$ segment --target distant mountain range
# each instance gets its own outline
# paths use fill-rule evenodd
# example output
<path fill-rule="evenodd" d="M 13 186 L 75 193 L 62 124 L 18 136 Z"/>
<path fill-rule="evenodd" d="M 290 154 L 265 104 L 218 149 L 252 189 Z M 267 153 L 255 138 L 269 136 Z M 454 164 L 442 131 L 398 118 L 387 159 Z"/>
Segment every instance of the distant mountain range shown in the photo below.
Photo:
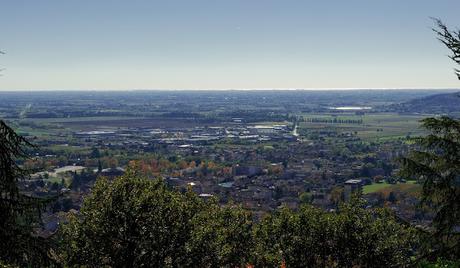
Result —
<path fill-rule="evenodd" d="M 444 114 L 449 114 L 460 113 L 460 92 L 453 93 L 445 93 L 432 95 L 419 98 L 415 99 L 399 104 L 393 104 L 391 108 L 399 112 L 416 113 Z"/>

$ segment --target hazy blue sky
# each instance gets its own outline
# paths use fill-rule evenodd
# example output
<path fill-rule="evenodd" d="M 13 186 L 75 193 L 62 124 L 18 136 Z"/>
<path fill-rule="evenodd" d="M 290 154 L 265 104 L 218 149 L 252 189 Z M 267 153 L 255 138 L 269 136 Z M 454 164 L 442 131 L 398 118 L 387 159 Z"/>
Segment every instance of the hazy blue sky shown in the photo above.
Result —
<path fill-rule="evenodd" d="M 8 53 L 0 56 L 0 67 L 5 68 L 0 79 L 0 90 L 29 89 L 185 89 L 278 88 L 459 88 L 460 84 L 453 73 L 454 64 L 445 56 L 449 53 L 435 38 L 429 17 L 439 17 L 453 28 L 460 27 L 460 0 L 298 0 L 191 0 L 135 1 L 71 0 L 41 1 L 2 0 L 0 7 L 0 49 Z"/>

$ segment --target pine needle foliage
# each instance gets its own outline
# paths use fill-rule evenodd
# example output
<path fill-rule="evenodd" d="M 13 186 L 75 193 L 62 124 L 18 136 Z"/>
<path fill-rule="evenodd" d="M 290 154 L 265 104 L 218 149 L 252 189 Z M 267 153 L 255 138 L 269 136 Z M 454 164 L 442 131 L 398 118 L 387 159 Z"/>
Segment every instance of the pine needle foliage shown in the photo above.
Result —
<path fill-rule="evenodd" d="M 21 193 L 18 187 L 18 181 L 26 177 L 28 173 L 17 164 L 18 159 L 27 157 L 27 148 L 35 147 L 24 138 L 20 136 L 2 120 L 0 120 L 0 224 L 0 240 L 2 245 L 0 249 L 0 261 L 4 263 L 25 266 L 37 266 L 50 265 L 50 260 L 48 257 L 48 243 L 43 239 L 33 235 L 33 229 L 39 221 L 40 213 L 48 201 L 28 196 Z"/>
<path fill-rule="evenodd" d="M 433 18 L 437 28 L 432 30 L 437 34 L 438 40 L 442 42 L 452 53 L 449 57 L 458 65 L 460 65 L 460 30 L 452 31 L 439 19 Z M 460 69 L 455 68 L 455 73 L 460 80 Z"/>
<path fill-rule="evenodd" d="M 429 118 L 422 120 L 422 126 L 429 131 L 428 135 L 424 137 L 413 138 L 417 148 L 406 157 L 401 159 L 402 167 L 400 174 L 406 178 L 419 180 L 423 184 L 422 193 L 422 204 L 432 207 L 435 212 L 435 216 L 433 220 L 433 231 L 430 241 L 431 246 L 429 256 L 449 257 L 460 256 L 460 234 L 459 230 L 460 226 L 460 120 L 447 117 L 441 117 L 439 118 Z"/>

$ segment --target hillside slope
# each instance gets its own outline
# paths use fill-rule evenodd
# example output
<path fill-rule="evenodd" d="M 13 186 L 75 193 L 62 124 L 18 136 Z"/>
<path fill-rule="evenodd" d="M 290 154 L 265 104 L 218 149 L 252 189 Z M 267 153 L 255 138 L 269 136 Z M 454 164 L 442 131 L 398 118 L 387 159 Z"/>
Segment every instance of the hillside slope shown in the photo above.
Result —
<path fill-rule="evenodd" d="M 399 112 L 418 113 L 443 114 L 449 114 L 460 113 L 460 92 L 456 92 L 454 93 L 446 93 L 433 95 L 425 97 L 419 98 L 406 102 L 400 104 L 392 105 L 394 109 Z"/>

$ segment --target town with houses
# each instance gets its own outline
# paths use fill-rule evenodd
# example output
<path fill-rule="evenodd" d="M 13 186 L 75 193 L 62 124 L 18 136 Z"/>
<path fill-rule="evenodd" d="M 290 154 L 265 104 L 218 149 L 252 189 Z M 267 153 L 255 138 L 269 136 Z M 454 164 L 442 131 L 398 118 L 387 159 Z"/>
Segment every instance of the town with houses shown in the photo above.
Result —
<path fill-rule="evenodd" d="M 19 97 L 11 93 L 6 95 L 9 101 L 0 106 L 0 110 L 20 133 L 36 146 L 30 152 L 31 157 L 20 164 L 31 174 L 20 182 L 22 190 L 33 196 L 57 198 L 57 202 L 43 217 L 47 227 L 44 233 L 53 234 L 66 212 L 78 213 L 85 196 L 89 194 L 97 178 L 102 177 L 113 179 L 134 170 L 149 179 L 162 179 L 169 187 L 182 191 L 192 191 L 204 199 L 215 199 L 222 204 L 232 203 L 242 205 L 258 219 L 282 206 L 296 209 L 306 203 L 330 211 L 336 210 L 340 203 L 348 201 L 356 194 L 363 195 L 370 207 L 390 207 L 403 221 L 422 225 L 431 219 L 432 215 L 417 206 L 420 185 L 415 181 L 406 181 L 399 176 L 397 159 L 411 148 L 410 138 L 424 133 L 417 127 L 422 115 L 398 103 L 413 99 L 416 93 L 409 91 L 390 95 L 377 92 L 351 93 L 340 93 L 341 99 L 334 98 L 336 94 L 295 92 L 281 94 L 277 92 L 247 93 L 234 92 L 216 93 L 143 93 L 121 94 L 117 101 L 109 100 L 104 93 L 74 95 L 72 101 L 56 93 L 45 98 Z M 90 99 L 95 105 L 79 104 Z M 417 95 L 432 94 L 421 90 Z M 54 104 L 53 109 L 48 108 L 50 102 Z M 90 107 L 104 108 L 94 110 Z"/>

